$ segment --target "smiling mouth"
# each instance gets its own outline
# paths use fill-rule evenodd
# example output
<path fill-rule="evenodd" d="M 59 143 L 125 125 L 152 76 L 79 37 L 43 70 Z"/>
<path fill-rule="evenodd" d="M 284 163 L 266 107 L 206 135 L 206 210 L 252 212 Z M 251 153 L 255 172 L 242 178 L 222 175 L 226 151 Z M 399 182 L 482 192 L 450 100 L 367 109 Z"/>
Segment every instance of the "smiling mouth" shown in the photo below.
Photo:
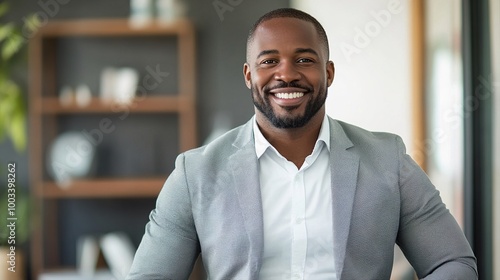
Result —
<path fill-rule="evenodd" d="M 285 93 L 279 92 L 274 94 L 277 98 L 282 99 L 292 99 L 299 98 L 303 96 L 304 96 L 304 92 L 293 92 Z"/>

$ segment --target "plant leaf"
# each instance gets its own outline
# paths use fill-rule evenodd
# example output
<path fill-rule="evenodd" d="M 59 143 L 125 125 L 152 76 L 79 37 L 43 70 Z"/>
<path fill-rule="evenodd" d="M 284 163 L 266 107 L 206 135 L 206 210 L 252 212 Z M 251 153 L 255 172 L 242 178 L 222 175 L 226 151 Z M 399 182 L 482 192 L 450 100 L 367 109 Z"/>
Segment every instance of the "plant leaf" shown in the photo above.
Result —
<path fill-rule="evenodd" d="M 0 17 L 7 13 L 9 7 L 8 2 L 2 2 L 4 3 L 0 3 Z"/>
<path fill-rule="evenodd" d="M 18 34 L 13 35 L 15 36 L 10 36 L 5 42 L 2 49 L 2 57 L 4 60 L 8 60 L 16 53 L 20 50 L 24 41 L 23 37 Z"/>
<path fill-rule="evenodd" d="M 7 121 L 6 125 L 8 128 L 8 133 L 14 145 L 15 149 L 19 152 L 24 151 L 26 144 L 26 137 L 25 126 L 26 120 L 23 100 L 20 89 L 16 84 L 10 81 L 10 82 L 7 88 L 8 90 L 7 94 L 6 103 L 8 104 L 6 110 L 10 115 L 5 116 L 5 120 Z"/>
<path fill-rule="evenodd" d="M 7 128 L 6 124 L 5 115 L 4 117 L 4 112 L 1 107 L 3 106 L 0 106 L 0 143 L 4 140 L 5 136 L 5 132 Z M 0 101 L 0 105 L 2 105 L 1 100 Z"/>
<path fill-rule="evenodd" d="M 7 135 L 12 141 L 16 150 L 19 152 L 24 151 L 27 142 L 26 137 L 25 126 L 26 120 L 24 102 L 20 89 L 16 84 L 9 80 L 7 80 L 0 83 L 0 88 L 1 92 L 0 99 L 0 123 Z"/>
<path fill-rule="evenodd" d="M 36 32 L 41 26 L 41 22 L 39 18 L 36 14 L 33 14 L 26 17 L 25 23 L 24 27 L 28 29 L 30 34 L 32 34 Z"/>
<path fill-rule="evenodd" d="M 26 146 L 25 119 L 25 114 L 20 110 L 16 110 L 13 115 L 11 119 L 10 128 L 10 136 L 15 148 L 18 152 L 20 152 L 24 151 Z"/>
<path fill-rule="evenodd" d="M 12 99 L 16 93 L 16 87 L 12 85 L 11 81 L 7 81 L 0 83 L 0 114 L 4 120 L 4 122 L 8 122 L 9 117 L 14 107 L 14 103 Z"/>
<path fill-rule="evenodd" d="M 11 23 L 1 26 L 0 27 L 0 42 L 11 36 L 11 33 L 12 35 L 14 29 L 14 25 Z"/>

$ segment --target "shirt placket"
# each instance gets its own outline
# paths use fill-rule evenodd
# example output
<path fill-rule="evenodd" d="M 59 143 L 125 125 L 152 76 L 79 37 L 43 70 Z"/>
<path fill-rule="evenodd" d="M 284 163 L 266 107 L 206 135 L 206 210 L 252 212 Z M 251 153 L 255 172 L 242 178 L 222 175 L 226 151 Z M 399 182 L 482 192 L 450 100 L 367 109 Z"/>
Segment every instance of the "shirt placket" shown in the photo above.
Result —
<path fill-rule="evenodd" d="M 292 212 L 292 230 L 293 234 L 291 256 L 291 273 L 292 279 L 304 279 L 304 272 L 307 249 L 307 235 L 305 219 L 305 197 L 304 174 L 304 169 L 295 174 L 293 181 Z"/>

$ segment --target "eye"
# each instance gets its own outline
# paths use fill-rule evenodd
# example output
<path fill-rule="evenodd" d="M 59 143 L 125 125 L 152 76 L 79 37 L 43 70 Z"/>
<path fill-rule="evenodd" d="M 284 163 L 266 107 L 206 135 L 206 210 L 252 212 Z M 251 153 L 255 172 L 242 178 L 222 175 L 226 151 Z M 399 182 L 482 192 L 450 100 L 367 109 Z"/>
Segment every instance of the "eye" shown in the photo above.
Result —
<path fill-rule="evenodd" d="M 262 61 L 261 60 L 261 64 L 273 64 L 277 63 L 277 60 L 275 59 L 266 59 Z"/>
<path fill-rule="evenodd" d="M 313 63 L 314 61 L 312 59 L 306 58 L 300 58 L 296 61 L 299 63 Z"/>

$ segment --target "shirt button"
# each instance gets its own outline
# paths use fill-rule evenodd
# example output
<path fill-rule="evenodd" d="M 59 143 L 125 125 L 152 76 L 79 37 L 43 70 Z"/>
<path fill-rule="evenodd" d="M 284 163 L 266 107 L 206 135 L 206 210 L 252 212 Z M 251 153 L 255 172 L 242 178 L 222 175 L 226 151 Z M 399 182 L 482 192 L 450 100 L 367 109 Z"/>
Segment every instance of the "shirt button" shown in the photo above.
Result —
<path fill-rule="evenodd" d="M 303 220 L 302 218 L 298 217 L 296 219 L 296 224 L 301 224 Z"/>
<path fill-rule="evenodd" d="M 301 279 L 300 274 L 294 274 L 293 278 L 296 279 Z"/>

